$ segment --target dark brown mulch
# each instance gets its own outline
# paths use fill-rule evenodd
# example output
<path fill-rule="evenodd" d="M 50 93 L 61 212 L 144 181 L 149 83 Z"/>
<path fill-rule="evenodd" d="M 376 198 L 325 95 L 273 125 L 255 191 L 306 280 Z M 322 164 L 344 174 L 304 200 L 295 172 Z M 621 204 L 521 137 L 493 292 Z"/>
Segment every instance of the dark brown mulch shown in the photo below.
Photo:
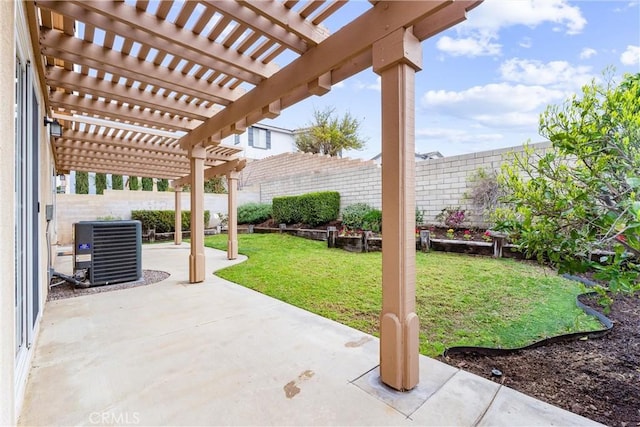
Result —
<path fill-rule="evenodd" d="M 168 272 L 153 270 L 143 270 L 143 275 L 142 280 L 131 282 L 118 283 L 110 285 L 96 286 L 85 288 L 77 287 L 67 282 L 51 287 L 48 294 L 47 301 L 76 297 L 91 294 L 106 292 L 123 289 L 153 284 L 164 280 L 170 276 Z M 54 278 L 54 284 L 58 280 Z"/>
<path fill-rule="evenodd" d="M 607 316 L 615 323 L 613 329 L 602 338 L 557 343 L 504 356 L 452 355 L 439 358 L 444 362 L 508 386 L 526 394 L 607 425 L 625 427 L 640 426 L 640 293 L 630 296 L 615 296 L 611 311 Z M 601 311 L 602 307 L 592 298 L 583 298 L 583 302 Z M 502 377 L 491 376 L 492 368 L 502 372 Z"/>

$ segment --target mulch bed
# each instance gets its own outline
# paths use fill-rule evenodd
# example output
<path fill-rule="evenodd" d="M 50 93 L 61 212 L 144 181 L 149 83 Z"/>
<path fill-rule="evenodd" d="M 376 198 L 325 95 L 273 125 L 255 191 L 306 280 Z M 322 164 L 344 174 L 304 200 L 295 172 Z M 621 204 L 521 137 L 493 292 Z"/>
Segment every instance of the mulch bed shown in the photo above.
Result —
<path fill-rule="evenodd" d="M 640 426 L 640 293 L 629 296 L 615 296 L 611 311 L 607 315 L 614 323 L 613 329 L 602 338 L 557 343 L 502 356 L 463 355 L 455 354 L 439 358 L 444 362 L 492 380 L 549 403 L 607 425 L 625 427 Z M 602 312 L 602 307 L 592 298 L 581 297 L 582 302 Z M 491 376 L 492 368 L 503 372 L 501 377 Z"/>
<path fill-rule="evenodd" d="M 142 280 L 131 282 L 120 283 L 109 285 L 97 286 L 86 288 L 76 287 L 72 284 L 67 282 L 52 287 L 49 291 L 47 301 L 50 301 L 98 293 L 106 292 L 153 284 L 164 280 L 170 276 L 168 272 L 153 270 L 143 270 L 143 275 Z"/>

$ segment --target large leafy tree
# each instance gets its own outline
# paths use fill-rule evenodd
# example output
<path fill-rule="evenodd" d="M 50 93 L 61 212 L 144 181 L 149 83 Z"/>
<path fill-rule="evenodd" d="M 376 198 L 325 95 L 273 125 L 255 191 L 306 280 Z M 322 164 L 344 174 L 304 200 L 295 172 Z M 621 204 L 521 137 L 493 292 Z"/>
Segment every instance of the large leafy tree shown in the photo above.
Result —
<path fill-rule="evenodd" d="M 345 113 L 341 118 L 335 116 L 335 108 L 327 108 L 323 110 L 314 110 L 313 116 L 313 120 L 308 127 L 298 134 L 296 138 L 296 146 L 299 151 L 317 154 L 327 154 L 331 156 L 339 156 L 346 149 L 351 149 L 358 150 L 363 148 L 365 142 L 358 134 L 360 126 L 360 122 L 349 113 Z"/>
<path fill-rule="evenodd" d="M 592 83 L 583 87 L 581 96 L 573 96 L 560 106 L 549 106 L 540 119 L 540 133 L 551 141 L 553 148 L 540 155 L 534 155 L 532 150 L 525 150 L 524 155 L 515 155 L 512 163 L 503 166 L 500 178 L 508 193 L 506 200 L 515 212 L 510 221 L 503 222 L 518 238 L 519 243 L 532 255 L 553 263 L 563 272 L 581 272 L 594 267 L 598 278 L 607 282 L 611 290 L 631 291 L 639 289 L 640 255 L 640 74 L 626 76 L 619 86 L 610 77 L 605 84 Z"/>

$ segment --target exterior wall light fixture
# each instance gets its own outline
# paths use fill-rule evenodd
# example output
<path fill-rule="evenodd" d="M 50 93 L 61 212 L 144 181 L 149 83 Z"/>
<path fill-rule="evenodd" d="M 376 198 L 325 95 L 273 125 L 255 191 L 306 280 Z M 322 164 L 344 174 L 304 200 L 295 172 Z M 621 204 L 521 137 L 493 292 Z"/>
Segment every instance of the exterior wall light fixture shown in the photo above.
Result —
<path fill-rule="evenodd" d="M 54 118 L 55 119 L 51 120 L 46 117 L 44 119 L 44 124 L 45 126 L 49 125 L 49 132 L 50 136 L 55 137 L 61 137 L 62 135 L 62 127 L 58 120 Z"/>

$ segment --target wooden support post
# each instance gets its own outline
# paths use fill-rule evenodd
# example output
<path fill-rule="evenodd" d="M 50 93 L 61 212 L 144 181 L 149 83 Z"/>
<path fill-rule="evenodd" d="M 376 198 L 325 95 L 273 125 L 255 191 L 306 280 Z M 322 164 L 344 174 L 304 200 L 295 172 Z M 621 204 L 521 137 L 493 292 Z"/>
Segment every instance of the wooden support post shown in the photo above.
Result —
<path fill-rule="evenodd" d="M 335 248 L 337 236 L 338 234 L 337 228 L 334 226 L 329 226 L 327 230 L 327 236 L 328 248 Z"/>
<path fill-rule="evenodd" d="M 174 207 L 174 245 L 181 245 L 182 241 L 182 218 L 181 203 L 182 187 L 180 186 L 174 189 L 174 196 L 175 200 Z"/>
<path fill-rule="evenodd" d="M 398 29 L 373 45 L 373 70 L 381 76 L 382 101 L 382 221 L 384 232 L 382 256 L 382 288 L 383 297 L 380 327 L 380 369 L 382 382 L 397 390 L 403 391 L 413 389 L 419 381 L 419 320 L 415 310 L 415 256 L 415 111 L 415 72 L 421 67 L 421 45 L 409 29 Z"/>
<path fill-rule="evenodd" d="M 228 243 L 227 258 L 230 260 L 236 259 L 238 255 L 238 245 L 237 236 L 238 232 L 237 219 L 237 192 L 239 176 L 238 172 L 233 171 L 228 173 L 227 172 L 228 198 Z"/>
<path fill-rule="evenodd" d="M 430 248 L 430 231 L 428 230 L 420 230 L 420 247 L 423 252 L 428 252 Z"/>
<path fill-rule="evenodd" d="M 201 144 L 191 149 L 189 152 L 191 175 L 191 187 L 190 191 L 191 201 L 190 219 L 191 225 L 190 231 L 191 247 L 191 251 L 189 261 L 189 279 L 190 283 L 198 283 L 204 281 L 205 277 L 204 233 L 204 162 L 206 158 L 206 153 L 205 149 Z"/>

